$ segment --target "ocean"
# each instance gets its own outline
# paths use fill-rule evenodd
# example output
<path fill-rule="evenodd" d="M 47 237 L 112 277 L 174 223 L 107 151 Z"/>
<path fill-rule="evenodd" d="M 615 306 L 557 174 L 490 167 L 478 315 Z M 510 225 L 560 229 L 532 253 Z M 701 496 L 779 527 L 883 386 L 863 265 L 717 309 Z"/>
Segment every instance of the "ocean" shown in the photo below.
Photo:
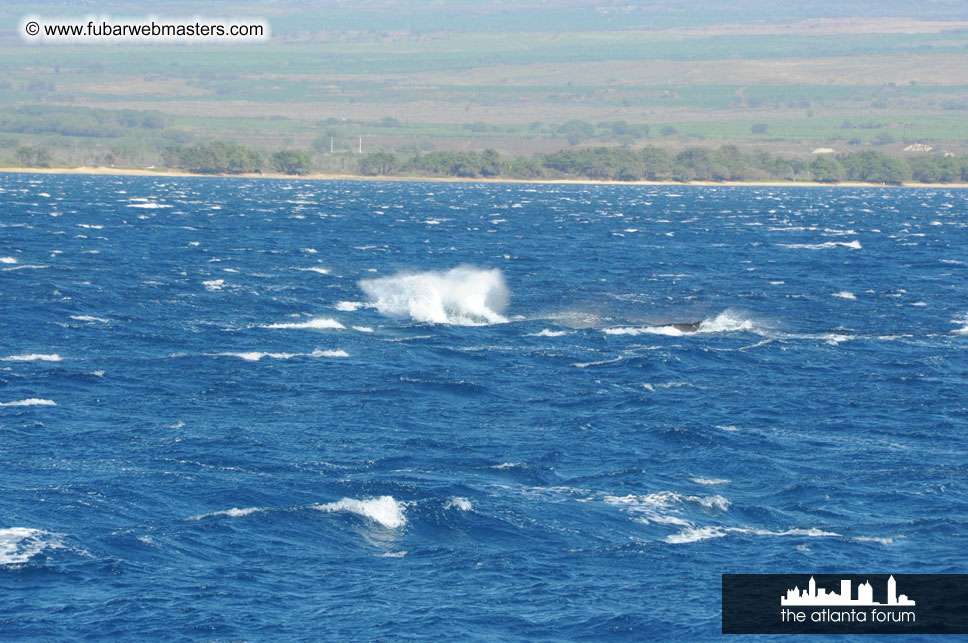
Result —
<path fill-rule="evenodd" d="M 333 181 L 2 174 L 0 186 L 0 638 L 15 640 L 708 640 L 719 637 L 722 573 L 958 573 L 968 549 L 968 351 L 968 191 L 955 189 L 649 186 Z"/>

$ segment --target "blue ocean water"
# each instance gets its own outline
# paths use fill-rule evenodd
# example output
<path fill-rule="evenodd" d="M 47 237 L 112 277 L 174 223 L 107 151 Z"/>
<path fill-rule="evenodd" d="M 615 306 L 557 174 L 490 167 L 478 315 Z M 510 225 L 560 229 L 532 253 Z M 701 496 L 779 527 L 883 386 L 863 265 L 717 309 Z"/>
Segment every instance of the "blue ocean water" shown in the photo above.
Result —
<path fill-rule="evenodd" d="M 544 185 L 404 182 L 394 183 L 6 174 L 0 182 L 0 638 L 47 640 L 574 640 L 709 640 L 720 632 L 720 578 L 723 573 L 952 573 L 965 571 L 968 453 L 968 191 L 939 189 Z"/>

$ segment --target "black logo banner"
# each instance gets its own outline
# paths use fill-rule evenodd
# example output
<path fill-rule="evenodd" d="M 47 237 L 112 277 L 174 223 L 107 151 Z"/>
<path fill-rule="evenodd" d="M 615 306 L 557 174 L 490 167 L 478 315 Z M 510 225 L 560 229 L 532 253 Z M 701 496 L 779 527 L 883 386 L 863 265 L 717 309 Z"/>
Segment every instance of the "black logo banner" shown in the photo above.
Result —
<path fill-rule="evenodd" d="M 880 574 L 723 574 L 722 579 L 722 633 L 727 634 L 916 634 L 968 634 L 968 575 Z"/>

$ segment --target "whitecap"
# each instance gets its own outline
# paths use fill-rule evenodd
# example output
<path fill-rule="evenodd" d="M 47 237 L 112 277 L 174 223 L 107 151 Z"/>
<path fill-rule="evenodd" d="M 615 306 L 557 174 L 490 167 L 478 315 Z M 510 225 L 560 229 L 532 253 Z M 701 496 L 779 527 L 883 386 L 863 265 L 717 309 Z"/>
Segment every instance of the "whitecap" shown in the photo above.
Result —
<path fill-rule="evenodd" d="M 347 301 L 340 301 L 334 306 L 336 310 L 346 312 L 351 312 L 355 311 L 364 306 L 363 302 Z"/>
<path fill-rule="evenodd" d="M 414 273 L 398 273 L 389 277 L 360 280 L 359 285 L 380 313 L 392 317 L 408 317 L 416 321 L 436 324 L 483 325 L 508 322 L 503 313 L 509 303 L 509 293 L 503 275 L 499 269 L 482 269 L 471 266 L 461 266 L 447 271 L 433 271 Z"/>
<path fill-rule="evenodd" d="M 462 497 L 452 497 L 444 506 L 445 509 L 457 509 L 461 511 L 473 511 L 473 504 L 467 499 Z"/>
<path fill-rule="evenodd" d="M 620 356 L 613 359 L 588 362 L 576 363 L 570 364 L 574 367 L 581 368 L 586 368 L 592 366 L 596 366 L 614 363 L 621 361 L 626 358 L 624 356 Z"/>
<path fill-rule="evenodd" d="M 968 313 L 962 317 L 957 319 L 952 320 L 952 323 L 957 324 L 962 324 L 962 327 L 954 330 L 951 332 L 958 334 L 963 334 L 968 335 Z"/>
<path fill-rule="evenodd" d="M 361 500 L 349 498 L 344 498 L 339 501 L 331 503 L 316 505 L 312 508 L 326 512 L 350 512 L 364 517 L 375 522 L 388 529 L 394 529 L 402 527 L 407 523 L 404 513 L 405 505 L 397 501 L 392 496 L 386 495 L 375 498 L 368 498 Z"/>
<path fill-rule="evenodd" d="M 286 360 L 298 357 L 310 357 L 314 358 L 329 357 L 349 357 L 348 353 L 342 350 L 326 350 L 316 349 L 310 353 L 290 353 L 251 351 L 239 352 L 228 352 L 218 353 L 219 356 L 226 356 L 237 357 L 247 361 L 259 361 L 266 357 L 279 360 Z"/>
<path fill-rule="evenodd" d="M 224 516 L 233 518 L 246 516 L 255 513 L 264 512 L 268 510 L 267 508 L 253 507 L 247 508 L 234 508 L 193 516 L 188 519 L 193 520 L 201 520 L 206 518 L 210 518 Z"/>
<path fill-rule="evenodd" d="M 743 527 L 707 526 L 703 527 L 689 527 L 666 537 L 665 541 L 672 544 L 679 544 L 696 542 L 708 539 L 724 537 L 730 533 L 735 533 L 765 536 L 796 536 L 819 537 L 843 537 L 838 533 L 824 531 L 818 528 L 800 529 L 791 529 L 783 531 L 775 531 L 755 528 Z"/>
<path fill-rule="evenodd" d="M 713 509 L 726 512 L 731 505 L 730 501 L 721 495 L 703 496 L 688 495 L 670 491 L 663 491 L 645 495 L 604 496 L 606 504 L 627 506 L 631 511 L 643 511 L 647 513 L 662 509 L 668 509 L 674 506 L 689 503 L 696 503 L 707 509 Z M 658 522 L 657 517 L 650 516 L 652 520 Z"/>
<path fill-rule="evenodd" d="M 324 350 L 316 349 L 312 353 L 308 354 L 312 357 L 319 357 L 336 358 L 349 357 L 350 355 L 345 351 L 340 349 L 334 350 Z"/>
<path fill-rule="evenodd" d="M 816 244 L 778 244 L 779 246 L 794 249 L 811 249 L 813 250 L 826 249 L 838 247 L 844 247 L 852 249 L 861 249 L 862 246 L 858 239 L 848 242 L 827 242 Z"/>
<path fill-rule="evenodd" d="M 208 280 L 202 282 L 206 289 L 210 292 L 217 292 L 223 289 L 225 283 L 223 279 L 217 279 L 215 280 Z"/>
<path fill-rule="evenodd" d="M 850 300 L 856 300 L 856 296 L 852 293 L 848 291 L 840 291 L 832 295 L 833 297 L 845 299 Z"/>
<path fill-rule="evenodd" d="M 569 334 L 568 331 L 560 330 L 557 331 L 545 328 L 541 331 L 537 333 L 531 333 L 526 336 L 539 337 L 558 337 L 563 336 Z"/>
<path fill-rule="evenodd" d="M 38 529 L 18 527 L 0 529 L 0 565 L 22 564 L 28 562 L 30 558 L 41 553 L 45 550 L 62 548 L 61 535 Z"/>
<path fill-rule="evenodd" d="M 374 554 L 374 557 L 383 558 L 402 558 L 406 556 L 408 552 L 405 550 L 400 551 L 392 552 L 386 552 L 378 554 Z"/>
<path fill-rule="evenodd" d="M 17 264 L 18 262 L 17 258 L 11 257 L 0 257 L 0 263 L 7 264 Z"/>
<path fill-rule="evenodd" d="M 22 354 L 20 355 L 14 355 L 2 358 L 0 361 L 15 361 L 19 362 L 38 361 L 58 362 L 63 360 L 58 354 Z"/>
<path fill-rule="evenodd" d="M 220 353 L 217 355 L 238 357 L 247 361 L 258 361 L 265 357 L 269 357 L 275 359 L 289 359 L 296 356 L 298 354 L 290 353 L 273 353 L 253 351 L 247 352 L 232 352 Z"/>
<path fill-rule="evenodd" d="M 49 267 L 49 264 L 27 264 L 23 265 L 19 265 L 3 268 L 3 272 L 35 269 L 45 269 Z"/>
<path fill-rule="evenodd" d="M 690 478 L 694 483 L 705 485 L 715 485 L 726 484 L 732 482 L 728 479 L 718 478 L 694 477 Z"/>
<path fill-rule="evenodd" d="M 55 402 L 49 399 L 33 398 L 29 398 L 21 400 L 3 403 L 0 403 L 0 406 L 7 407 L 34 406 L 56 406 Z"/>
<path fill-rule="evenodd" d="M 361 326 L 353 326 L 352 328 L 357 331 L 359 332 L 368 333 L 373 333 L 374 331 L 375 330 L 371 327 Z"/>
<path fill-rule="evenodd" d="M 317 272 L 315 273 L 326 275 L 330 274 L 330 270 L 325 268 L 319 267 L 306 267 L 304 268 L 297 268 L 297 270 L 302 271 Z"/>
<path fill-rule="evenodd" d="M 71 315 L 70 318 L 79 321 L 90 322 L 109 323 L 110 320 L 103 318 L 87 315 Z"/>
<path fill-rule="evenodd" d="M 263 328 L 276 329 L 311 329 L 315 330 L 334 329 L 338 330 L 345 329 L 345 326 L 336 320 L 329 318 L 324 318 L 320 317 L 307 320 L 303 322 L 288 322 L 276 323 L 262 326 Z"/>
<path fill-rule="evenodd" d="M 650 334 L 671 336 L 675 337 L 705 333 L 717 333 L 751 331 L 755 329 L 755 325 L 753 321 L 733 311 L 727 310 L 713 317 L 704 319 L 696 326 L 692 324 L 672 324 L 635 327 L 618 327 L 602 329 L 604 333 L 612 335 L 631 335 Z"/>

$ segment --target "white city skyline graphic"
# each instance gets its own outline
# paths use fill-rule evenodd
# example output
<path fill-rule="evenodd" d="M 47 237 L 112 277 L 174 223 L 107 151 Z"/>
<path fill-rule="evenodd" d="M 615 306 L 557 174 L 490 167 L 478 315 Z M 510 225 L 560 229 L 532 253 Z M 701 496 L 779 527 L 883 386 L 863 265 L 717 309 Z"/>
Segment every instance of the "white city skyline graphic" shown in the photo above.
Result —
<path fill-rule="evenodd" d="M 873 601 L 873 589 L 869 581 L 857 586 L 857 599 L 852 599 L 851 581 L 847 579 L 840 580 L 840 592 L 827 593 L 826 588 L 817 588 L 815 578 L 811 576 L 807 588 L 801 590 L 798 586 L 788 590 L 785 596 L 781 596 L 781 606 L 795 605 L 802 606 L 847 605 L 878 606 L 915 606 L 915 601 L 902 594 L 898 596 L 895 578 L 891 575 L 887 582 L 887 603 L 882 603 Z"/>

